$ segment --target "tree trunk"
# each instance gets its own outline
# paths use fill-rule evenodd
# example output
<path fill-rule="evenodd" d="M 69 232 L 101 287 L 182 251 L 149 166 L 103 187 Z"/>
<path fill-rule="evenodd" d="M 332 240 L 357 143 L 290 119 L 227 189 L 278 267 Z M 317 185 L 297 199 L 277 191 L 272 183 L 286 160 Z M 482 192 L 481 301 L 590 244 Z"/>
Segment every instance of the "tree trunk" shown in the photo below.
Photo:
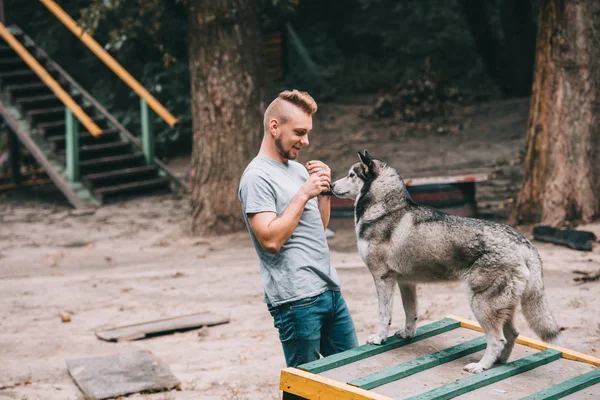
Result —
<path fill-rule="evenodd" d="M 540 8 L 534 78 L 528 125 L 525 165 L 525 175 L 513 215 L 513 223 L 540 223 L 556 227 L 588 222 L 598 213 L 600 184 L 598 98 L 600 87 L 600 2 L 593 0 L 543 0 Z"/>
<path fill-rule="evenodd" d="M 245 229 L 237 193 L 240 177 L 245 167 L 258 150 L 263 131 L 262 122 L 266 85 L 263 67 L 262 50 L 256 0 L 190 0 L 189 5 L 189 56 L 192 94 L 193 140 L 191 195 L 192 213 L 192 233 L 199 235 L 225 234 Z"/>

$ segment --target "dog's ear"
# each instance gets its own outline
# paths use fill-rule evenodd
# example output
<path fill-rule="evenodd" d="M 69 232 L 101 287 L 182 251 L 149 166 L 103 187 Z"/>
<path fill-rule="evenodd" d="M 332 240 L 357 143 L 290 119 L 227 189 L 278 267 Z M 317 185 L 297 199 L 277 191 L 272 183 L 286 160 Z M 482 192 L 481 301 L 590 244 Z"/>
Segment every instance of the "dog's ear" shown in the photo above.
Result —
<path fill-rule="evenodd" d="M 373 164 L 373 159 L 366 150 L 364 150 L 364 154 L 358 153 L 359 157 L 361 162 L 369 168 L 372 168 Z"/>

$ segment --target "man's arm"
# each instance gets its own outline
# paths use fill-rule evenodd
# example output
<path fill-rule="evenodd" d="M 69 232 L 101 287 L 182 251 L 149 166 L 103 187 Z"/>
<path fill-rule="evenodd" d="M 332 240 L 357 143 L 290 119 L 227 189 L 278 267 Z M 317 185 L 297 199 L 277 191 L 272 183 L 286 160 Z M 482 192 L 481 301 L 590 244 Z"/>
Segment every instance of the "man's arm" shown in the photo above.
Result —
<path fill-rule="evenodd" d="M 329 167 L 322 162 L 317 160 L 307 162 L 306 166 L 310 175 L 316 174 L 324 174 L 327 178 L 327 186 L 325 191 L 330 191 L 331 175 L 331 171 Z M 318 199 L 318 205 L 324 229 L 328 227 L 329 219 L 330 221 L 331 200 L 331 196 L 326 196 L 320 195 Z"/>
<path fill-rule="evenodd" d="M 331 200 L 331 196 L 328 196 L 320 195 L 318 199 L 318 205 L 322 220 L 324 228 L 325 230 L 328 226 L 329 220 L 330 220 Z"/>
<path fill-rule="evenodd" d="M 292 199 L 285 210 L 279 216 L 273 212 L 263 212 L 249 215 L 249 223 L 257 239 L 263 248 L 268 252 L 272 254 L 276 254 L 292 235 L 301 217 L 307 202 L 312 198 L 316 197 L 328 184 L 321 174 L 315 174 L 310 177 Z"/>

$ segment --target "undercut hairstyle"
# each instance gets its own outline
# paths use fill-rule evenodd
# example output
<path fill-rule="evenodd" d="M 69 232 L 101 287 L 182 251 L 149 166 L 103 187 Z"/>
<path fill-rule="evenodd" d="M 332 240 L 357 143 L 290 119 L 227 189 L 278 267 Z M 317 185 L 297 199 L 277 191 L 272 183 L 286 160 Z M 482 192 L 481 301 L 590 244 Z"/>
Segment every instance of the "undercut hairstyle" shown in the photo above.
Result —
<path fill-rule="evenodd" d="M 293 104 L 302 109 L 306 113 L 310 115 L 316 113 L 317 109 L 317 105 L 314 99 L 306 92 L 295 90 L 290 91 L 284 91 L 279 94 L 278 98 Z"/>
<path fill-rule="evenodd" d="M 269 128 L 269 122 L 272 118 L 276 118 L 280 124 L 285 124 L 287 121 L 287 115 L 285 111 L 285 106 L 284 102 L 291 104 L 299 108 L 307 114 L 312 116 L 318 109 L 316 101 L 306 92 L 295 90 L 291 91 L 287 90 L 281 92 L 271 103 L 267 108 L 264 115 L 264 129 L 266 133 Z"/>

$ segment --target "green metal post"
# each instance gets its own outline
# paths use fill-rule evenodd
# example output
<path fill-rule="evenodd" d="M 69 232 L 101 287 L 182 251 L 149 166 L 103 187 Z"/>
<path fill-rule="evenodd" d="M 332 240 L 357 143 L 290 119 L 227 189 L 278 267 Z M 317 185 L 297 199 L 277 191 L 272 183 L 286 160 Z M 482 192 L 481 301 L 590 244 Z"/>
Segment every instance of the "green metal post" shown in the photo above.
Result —
<path fill-rule="evenodd" d="M 147 164 L 152 164 L 154 161 L 154 149 L 155 149 L 153 132 L 152 131 L 152 126 L 150 118 L 150 112 L 148 106 L 146 102 L 143 98 L 140 98 L 141 118 L 142 138 L 142 142 L 143 150 Z"/>
<path fill-rule="evenodd" d="M 79 132 L 78 123 L 70 109 L 66 108 L 65 112 L 66 132 L 65 130 L 66 140 L 66 165 L 68 178 L 72 182 L 79 180 Z"/>

